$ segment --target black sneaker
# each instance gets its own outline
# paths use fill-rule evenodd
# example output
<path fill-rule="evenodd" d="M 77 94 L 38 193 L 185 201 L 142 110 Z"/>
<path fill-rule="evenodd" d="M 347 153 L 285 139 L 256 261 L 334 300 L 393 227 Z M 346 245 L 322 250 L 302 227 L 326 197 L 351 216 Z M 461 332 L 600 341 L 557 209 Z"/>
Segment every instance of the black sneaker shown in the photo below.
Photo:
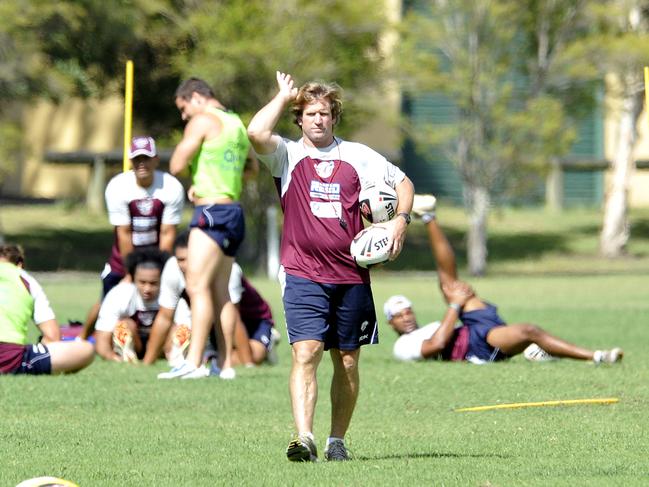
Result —
<path fill-rule="evenodd" d="M 324 456 L 327 461 L 346 461 L 350 459 L 348 452 L 345 446 L 343 441 L 339 440 L 333 440 L 325 449 Z"/>
<path fill-rule="evenodd" d="M 317 449 L 313 440 L 308 435 L 299 435 L 290 441 L 286 451 L 286 454 L 289 461 L 302 462 L 313 462 L 317 461 Z"/>

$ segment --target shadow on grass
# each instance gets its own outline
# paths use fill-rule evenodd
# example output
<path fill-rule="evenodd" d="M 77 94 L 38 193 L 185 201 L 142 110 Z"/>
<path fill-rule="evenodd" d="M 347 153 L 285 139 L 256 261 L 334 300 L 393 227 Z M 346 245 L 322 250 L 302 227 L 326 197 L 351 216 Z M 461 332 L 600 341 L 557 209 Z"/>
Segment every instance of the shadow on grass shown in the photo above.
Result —
<path fill-rule="evenodd" d="M 26 254 L 26 268 L 31 271 L 51 271 L 68 270 L 87 271 L 99 273 L 108 259 L 113 240 L 113 234 L 111 230 L 99 231 L 91 231 L 73 230 L 67 229 L 48 229 L 40 231 L 25 233 L 9 233 L 5 234 L 6 241 L 22 245 Z"/>
<path fill-rule="evenodd" d="M 504 455 L 496 453 L 478 454 L 464 454 L 445 452 L 428 452 L 426 453 L 414 453 L 394 454 L 370 456 L 354 456 L 352 460 L 359 461 L 364 461 L 387 460 L 395 459 L 399 460 L 404 459 L 413 459 L 422 458 L 426 459 L 433 458 L 498 458 L 500 459 L 511 458 L 511 455 Z"/>

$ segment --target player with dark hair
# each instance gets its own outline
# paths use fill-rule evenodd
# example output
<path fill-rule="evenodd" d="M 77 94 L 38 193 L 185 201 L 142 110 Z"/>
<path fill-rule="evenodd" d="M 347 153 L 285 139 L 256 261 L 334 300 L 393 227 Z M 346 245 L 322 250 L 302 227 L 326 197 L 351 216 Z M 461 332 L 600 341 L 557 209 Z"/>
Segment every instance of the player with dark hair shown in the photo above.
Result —
<path fill-rule="evenodd" d="M 293 363 L 289 381 L 292 408 L 297 434 L 289 444 L 286 453 L 290 461 L 315 461 L 318 455 L 313 433 L 313 422 L 317 397 L 317 370 L 324 351 L 329 350 L 333 366 L 331 392 L 332 412 L 330 433 L 325 450 L 327 460 L 347 460 L 348 455 L 344 439 L 352 417 L 359 391 L 359 366 L 360 346 L 377 342 L 377 324 L 368 270 L 357 267 L 349 252 L 351 240 L 363 227 L 359 203 L 359 192 L 381 178 L 396 190 L 398 197 L 397 217 L 385 224 L 392 238 L 392 259 L 400 253 L 405 237 L 413 195 L 412 183 L 401 170 L 367 146 L 334 137 L 334 127 L 340 120 L 342 105 L 340 88 L 334 84 L 310 82 L 297 89 L 291 75 L 277 72 L 278 91 L 274 98 L 255 115 L 248 126 L 248 135 L 258 156 L 269 168 L 276 182 L 284 214 L 284 225 L 281 244 L 281 262 L 284 270 L 283 299 Z M 295 123 L 301 128 L 302 136 L 298 141 L 290 141 L 272 132 L 287 106 L 291 107 Z"/>
<path fill-rule="evenodd" d="M 161 273 L 167 256 L 157 248 L 136 250 L 127 256 L 126 265 L 132 282 L 121 282 L 108 293 L 101 306 L 96 326 L 96 351 L 102 358 L 109 360 L 134 362 L 144 357 L 151 327 L 159 308 L 158 299 Z M 185 307 L 176 315 L 176 319 L 182 322 L 189 321 L 188 311 Z"/>
<path fill-rule="evenodd" d="M 187 291 L 191 304 L 192 323 L 191 340 L 186 360 L 170 371 L 158 375 L 162 379 L 206 376 L 201 364 L 206 338 L 225 304 L 229 301 L 228 282 L 233 261 L 245 234 L 244 213 L 239 201 L 242 190 L 243 176 L 249 156 L 249 144 L 244 126 L 238 115 L 230 111 L 215 97 L 212 89 L 203 80 L 192 78 L 182 83 L 175 93 L 175 103 L 186 125 L 182 139 L 175 149 L 170 162 L 170 173 L 177 174 L 189 167 L 192 177 L 190 196 L 195 207 L 188 244 L 187 278 Z M 219 346 L 220 378 L 233 379 L 236 375 L 232 362 L 234 329 L 230 322 L 218 322 L 217 335 Z"/>
<path fill-rule="evenodd" d="M 504 360 L 522 352 L 528 360 L 535 361 L 551 360 L 560 357 L 592 361 L 596 363 L 613 363 L 622 360 L 623 352 L 620 348 L 594 351 L 577 346 L 551 335 L 536 325 L 524 323 L 506 325 L 494 305 L 479 298 L 467 284 L 458 280 L 454 251 L 437 222 L 434 211 L 435 199 L 429 195 L 416 195 L 413 213 L 420 214 L 426 224 L 432 249 L 437 265 L 439 284 L 448 306 L 441 321 L 419 327 L 410 301 L 404 296 L 398 295 L 390 297 L 384 305 L 384 311 L 389 323 L 400 336 L 394 346 L 394 358 L 406 361 L 436 358 L 441 360 L 468 361 L 475 363 L 485 363 Z M 459 319 L 463 326 L 455 326 Z"/>
<path fill-rule="evenodd" d="M 24 252 L 20 246 L 11 244 L 0 245 L 0 374 L 52 374 L 77 371 L 89 365 L 93 361 L 94 351 L 92 344 L 84 340 L 70 341 L 61 341 L 60 329 L 46 295 L 37 281 L 23 269 L 25 262 Z M 42 333 L 41 342 L 34 344 L 27 344 L 28 325 L 33 321 Z"/>
<path fill-rule="evenodd" d="M 133 250 L 148 247 L 154 247 L 170 253 L 176 234 L 176 227 L 180 223 L 185 199 L 184 189 L 179 181 L 168 173 L 157 170 L 159 160 L 154 139 L 148 136 L 137 136 L 132 139 L 129 152 L 132 170 L 117 175 L 110 180 L 105 190 L 106 204 L 110 223 L 114 226 L 114 241 L 109 259 L 102 273 L 102 298 L 127 275 L 124 265 L 124 260 Z M 86 320 L 82 336 L 87 337 L 92 334 L 99 309 L 99 301 L 91 309 Z"/>
<path fill-rule="evenodd" d="M 232 361 L 233 365 L 245 364 L 249 365 L 260 364 L 265 361 L 273 364 L 276 360 L 275 347 L 278 341 L 278 332 L 275 330 L 270 307 L 267 303 L 245 277 L 239 265 L 234 262 L 228 285 L 230 301 L 224 306 L 220 316 L 221 321 L 230 321 L 235 329 L 234 346 Z M 150 364 L 155 362 L 164 343 L 168 341 L 168 336 L 172 335 L 172 341 L 178 342 L 176 331 L 172 329 L 174 313 L 181 300 L 190 300 L 185 289 L 185 276 L 188 256 L 187 239 L 188 232 L 182 232 L 176 240 L 173 257 L 168 260 L 162 272 L 159 302 L 160 308 L 152 328 L 148 348 L 143 362 Z M 182 350 L 180 344 L 174 351 L 174 356 L 170 357 L 170 362 L 176 360 L 177 350 Z"/>

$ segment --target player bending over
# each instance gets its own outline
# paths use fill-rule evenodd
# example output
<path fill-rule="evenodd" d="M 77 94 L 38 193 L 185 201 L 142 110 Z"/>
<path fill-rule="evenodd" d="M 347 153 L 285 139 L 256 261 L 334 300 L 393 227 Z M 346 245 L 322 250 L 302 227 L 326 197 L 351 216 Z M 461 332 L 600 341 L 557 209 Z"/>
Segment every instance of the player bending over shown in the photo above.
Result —
<path fill-rule="evenodd" d="M 106 296 L 126 275 L 124 260 L 134 249 L 153 247 L 171 253 L 174 240 L 176 236 L 176 227 L 181 221 L 185 195 L 182 185 L 177 179 L 168 173 L 157 170 L 159 160 L 154 139 L 147 136 L 139 136 L 132 139 L 129 154 L 132 170 L 117 175 L 110 180 L 105 191 L 106 204 L 110 223 L 114 226 L 114 241 L 109 259 L 102 272 L 102 290 L 101 301 L 94 304 L 87 316 L 81 337 L 87 338 L 93 333 L 101 302 Z"/>
<path fill-rule="evenodd" d="M 620 348 L 594 351 L 577 346 L 551 335 L 536 325 L 525 323 L 507 325 L 499 315 L 495 306 L 479 298 L 467 284 L 458 280 L 454 253 L 445 235 L 437 223 L 434 212 L 435 198 L 428 195 L 416 195 L 412 213 L 420 215 L 427 226 L 429 238 L 437 265 L 439 284 L 448 306 L 441 321 L 419 327 L 410 301 L 404 296 L 393 296 L 386 301 L 383 309 L 391 326 L 399 335 L 393 350 L 395 358 L 406 361 L 429 359 L 460 361 L 465 360 L 475 363 L 483 363 L 504 360 L 523 352 L 528 360 L 539 361 L 550 360 L 558 357 L 592 361 L 596 363 L 613 363 L 622 360 L 623 352 Z M 455 327 L 458 320 L 463 324 L 459 327 Z"/>
<path fill-rule="evenodd" d="M 54 313 L 42 288 L 34 278 L 23 270 L 24 262 L 24 253 L 18 245 L 0 245 L 0 374 L 55 374 L 65 372 L 75 372 L 89 365 L 93 361 L 94 353 L 93 345 L 84 340 L 60 341 L 61 335 Z M 28 325 L 32 320 L 43 334 L 40 343 L 27 344 Z"/>

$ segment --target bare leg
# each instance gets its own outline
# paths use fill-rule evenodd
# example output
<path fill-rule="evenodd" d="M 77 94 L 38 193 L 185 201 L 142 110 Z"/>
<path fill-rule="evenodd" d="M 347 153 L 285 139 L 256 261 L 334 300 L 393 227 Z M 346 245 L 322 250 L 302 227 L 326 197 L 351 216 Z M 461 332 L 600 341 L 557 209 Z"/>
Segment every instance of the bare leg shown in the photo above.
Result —
<path fill-rule="evenodd" d="M 530 343 L 535 343 L 552 356 L 558 357 L 571 358 L 581 360 L 592 360 L 594 355 L 593 351 L 577 346 L 551 335 L 542 329 L 534 325 L 528 324 L 514 324 L 495 328 L 490 331 L 487 336 L 487 341 L 492 347 L 499 348 L 504 353 L 511 356 L 521 353 Z"/>
<path fill-rule="evenodd" d="M 304 340 L 292 344 L 292 367 L 289 380 L 289 385 L 293 415 L 298 434 L 312 433 L 314 415 L 318 392 L 317 379 L 317 369 L 322 357 L 324 343 L 314 340 Z"/>
<path fill-rule="evenodd" d="M 94 355 L 94 348 L 90 342 L 79 340 L 74 341 L 67 341 L 51 342 L 46 345 L 50 353 L 51 359 L 52 374 L 76 372 L 86 367 L 93 361 Z"/>
<path fill-rule="evenodd" d="M 228 300 L 223 298 L 222 287 L 225 280 L 226 294 L 227 299 L 227 282 L 233 259 L 224 255 L 217 243 L 205 233 L 198 229 L 191 229 L 188 247 L 188 266 L 186 276 L 187 290 L 191 300 L 192 325 L 191 338 L 187 360 L 195 366 L 200 366 L 207 337 L 215 316 L 219 316 L 222 306 Z M 219 302 L 214 302 L 216 296 Z"/>
<path fill-rule="evenodd" d="M 330 352 L 334 368 L 334 372 L 330 390 L 332 410 L 330 437 L 340 438 L 344 438 L 350 423 L 356 403 L 358 395 L 360 382 L 358 368 L 360 349 L 349 351 L 344 351 L 336 349 L 331 349 Z"/>
<path fill-rule="evenodd" d="M 236 309 L 232 310 L 228 306 L 234 306 L 230 301 L 228 285 L 232 265 L 234 258 L 223 255 L 222 264 L 213 287 L 212 288 L 212 297 L 215 304 L 215 316 L 220 316 L 215 328 L 217 341 L 217 347 L 219 351 L 218 362 L 219 366 L 222 370 L 233 367 L 233 353 L 235 333 L 238 319 L 238 313 Z M 223 310 L 227 311 L 224 319 Z"/>
<path fill-rule="evenodd" d="M 455 255 L 453 250 L 447 238 L 439 226 L 436 219 L 432 219 L 427 225 L 428 234 L 432 252 L 435 258 L 440 286 L 447 283 L 457 280 L 457 269 Z"/>
<path fill-rule="evenodd" d="M 228 303 L 224 309 L 224 310 L 230 306 L 236 311 L 235 320 L 234 347 L 233 358 L 233 365 L 254 365 L 254 364 L 249 336 L 244 324 L 243 324 L 235 307 L 232 303 Z M 223 312 L 222 314 L 222 321 L 223 319 Z"/>

